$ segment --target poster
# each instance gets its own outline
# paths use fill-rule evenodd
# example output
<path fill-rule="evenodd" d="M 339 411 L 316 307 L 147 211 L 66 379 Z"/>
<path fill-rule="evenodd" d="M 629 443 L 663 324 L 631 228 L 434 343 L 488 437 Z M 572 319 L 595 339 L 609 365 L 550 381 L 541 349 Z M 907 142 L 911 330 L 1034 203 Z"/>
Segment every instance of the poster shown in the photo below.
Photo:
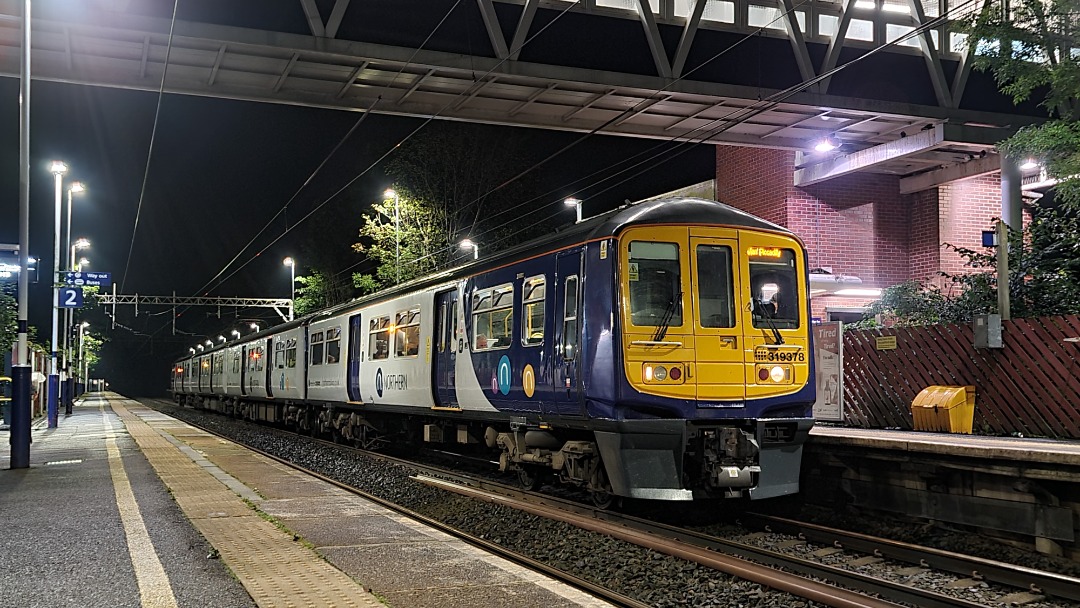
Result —
<path fill-rule="evenodd" d="M 813 325 L 817 398 L 813 408 L 813 415 L 816 420 L 829 421 L 843 421 L 843 355 L 842 322 L 836 321 Z"/>

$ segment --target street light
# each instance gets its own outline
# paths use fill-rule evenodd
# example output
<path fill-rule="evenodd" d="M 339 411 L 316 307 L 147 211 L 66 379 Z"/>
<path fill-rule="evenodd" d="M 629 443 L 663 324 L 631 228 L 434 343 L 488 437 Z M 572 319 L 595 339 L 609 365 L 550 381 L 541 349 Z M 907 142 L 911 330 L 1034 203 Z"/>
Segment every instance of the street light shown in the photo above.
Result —
<path fill-rule="evenodd" d="M 242 336 L 239 330 L 233 329 L 230 333 L 230 335 L 236 339 L 238 339 Z"/>
<path fill-rule="evenodd" d="M 76 271 L 81 271 L 85 266 L 90 266 L 90 262 L 86 257 L 81 257 L 76 267 Z"/>
<path fill-rule="evenodd" d="M 205 342 L 205 345 L 212 348 L 214 345 L 213 341 L 209 339 L 208 338 Z"/>
<path fill-rule="evenodd" d="M 85 321 L 79 325 L 79 335 L 78 358 L 79 363 L 76 367 L 76 374 L 77 376 L 81 366 L 83 371 L 82 376 L 85 386 L 85 381 L 87 373 L 86 366 L 87 368 L 84 351 L 84 331 L 91 325 Z"/>
<path fill-rule="evenodd" d="M 60 268 L 60 252 L 63 175 L 68 171 L 65 163 L 58 161 L 53 161 L 50 168 L 54 176 L 55 186 L 54 228 L 53 269 L 52 281 L 53 285 L 52 313 L 51 354 L 51 365 L 47 388 L 47 428 L 57 428 L 58 418 L 59 374 L 57 353 L 59 321 L 58 316 L 59 292 L 57 284 Z"/>
<path fill-rule="evenodd" d="M 478 259 L 478 245 L 470 239 L 465 239 L 460 242 L 460 247 L 464 249 L 472 248 L 474 260 Z"/>
<path fill-rule="evenodd" d="M 393 198 L 394 202 L 395 241 L 396 257 L 396 283 L 400 283 L 400 236 L 399 203 L 399 197 L 395 190 L 388 188 L 384 193 L 385 199 Z"/>
<path fill-rule="evenodd" d="M 249 324 L 249 326 L 254 332 L 258 332 L 260 328 L 258 324 L 253 322 Z"/>
<path fill-rule="evenodd" d="M 191 347 L 193 348 L 189 348 L 190 353 L 191 353 L 193 356 L 196 352 L 195 348 Z"/>
<path fill-rule="evenodd" d="M 64 270 L 75 270 L 75 250 L 71 242 L 71 222 L 73 211 L 73 194 L 84 192 L 85 188 L 81 182 L 75 181 L 68 187 L 67 194 L 66 227 L 64 233 L 66 234 L 65 255 L 70 252 L 64 265 Z M 69 343 L 70 330 L 73 323 L 73 310 L 65 307 L 63 326 L 63 370 L 69 381 L 72 376 L 72 347 Z M 74 387 L 69 382 L 65 382 L 64 387 L 60 392 L 65 409 L 65 415 L 71 415 L 74 396 Z M 77 367 L 74 371 L 78 371 Z"/>
<path fill-rule="evenodd" d="M 574 207 L 576 211 L 576 223 L 582 223 L 582 201 L 579 199 L 571 197 L 564 200 L 564 204 L 568 206 Z"/>
<path fill-rule="evenodd" d="M 222 342 L 220 343 L 224 343 L 226 342 L 226 338 L 224 336 L 220 335 L 216 338 Z"/>
<path fill-rule="evenodd" d="M 284 265 L 290 268 L 290 275 L 291 279 L 290 284 L 289 322 L 294 319 L 295 282 L 295 260 L 291 257 L 286 257 L 283 261 L 283 265 Z"/>
<path fill-rule="evenodd" d="M 197 344 L 196 347 L 199 351 L 199 352 L 203 352 L 205 350 L 203 345 L 201 344 Z"/>

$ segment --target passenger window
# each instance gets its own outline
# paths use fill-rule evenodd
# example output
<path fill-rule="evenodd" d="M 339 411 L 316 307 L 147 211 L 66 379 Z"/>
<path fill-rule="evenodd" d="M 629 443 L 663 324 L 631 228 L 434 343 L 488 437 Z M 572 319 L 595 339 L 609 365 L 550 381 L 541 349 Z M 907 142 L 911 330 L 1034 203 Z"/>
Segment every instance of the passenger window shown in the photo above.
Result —
<path fill-rule="evenodd" d="M 578 278 L 575 274 L 566 278 L 564 294 L 565 298 L 563 324 L 563 358 L 568 361 L 575 359 L 578 347 Z"/>
<path fill-rule="evenodd" d="M 395 347 L 395 357 L 416 357 L 419 351 L 420 323 L 420 309 L 417 307 L 407 311 L 399 311 L 396 316 Z"/>
<path fill-rule="evenodd" d="M 274 367 L 278 369 L 284 369 L 285 365 L 285 344 L 279 341 L 275 343 L 274 363 Z"/>
<path fill-rule="evenodd" d="M 310 366 L 323 365 L 324 356 L 325 336 L 323 331 L 312 333 L 310 343 Z"/>
<path fill-rule="evenodd" d="M 375 317 L 369 321 L 369 337 L 368 354 L 369 358 L 375 360 L 389 358 L 390 330 L 391 320 L 389 316 Z"/>
<path fill-rule="evenodd" d="M 478 291 L 473 296 L 473 330 L 474 334 L 473 343 L 473 350 L 479 351 L 505 349 L 509 347 L 512 339 L 513 321 L 513 284 L 506 284 L 495 287 Z"/>
<path fill-rule="evenodd" d="M 234 354 L 233 358 L 232 373 L 235 374 L 239 374 L 241 370 L 241 354 L 239 348 Z"/>
<path fill-rule="evenodd" d="M 546 278 L 542 275 L 526 279 L 523 284 L 522 311 L 522 344 L 526 346 L 533 346 L 542 344 L 544 335 L 545 317 Z"/>
<path fill-rule="evenodd" d="M 714 245 L 699 245 L 696 250 L 697 278 L 700 323 L 703 328 L 735 328 L 735 310 L 732 253 L 731 247 Z"/>
<path fill-rule="evenodd" d="M 335 364 L 339 362 L 340 358 L 340 339 L 341 331 L 340 327 L 334 327 L 326 329 L 326 364 Z"/>
<path fill-rule="evenodd" d="M 627 269 L 631 318 L 631 324 L 638 326 L 682 326 L 682 287 L 678 245 L 674 243 L 635 241 L 630 243 Z"/>
<path fill-rule="evenodd" d="M 286 341 L 285 362 L 285 366 L 291 369 L 295 368 L 297 363 L 297 339 L 291 338 Z"/>

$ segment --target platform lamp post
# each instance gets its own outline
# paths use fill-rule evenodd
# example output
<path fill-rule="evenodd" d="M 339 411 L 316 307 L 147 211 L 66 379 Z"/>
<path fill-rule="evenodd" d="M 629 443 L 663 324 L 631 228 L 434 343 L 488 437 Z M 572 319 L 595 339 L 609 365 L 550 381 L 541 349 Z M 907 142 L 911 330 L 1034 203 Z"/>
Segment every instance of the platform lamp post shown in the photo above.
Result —
<path fill-rule="evenodd" d="M 478 259 L 478 245 L 470 239 L 465 239 L 460 242 L 460 247 L 463 249 L 472 249 L 474 261 Z"/>
<path fill-rule="evenodd" d="M 294 321 L 295 281 L 295 260 L 291 257 L 286 257 L 283 261 L 283 265 L 290 268 L 290 290 L 289 313 L 289 321 Z"/>
<path fill-rule="evenodd" d="M 86 372 L 87 366 L 85 361 L 84 340 L 84 333 L 90 324 L 85 321 L 78 325 L 79 330 L 78 351 L 78 363 L 76 367 L 77 372 L 81 371 L 83 380 L 85 385 L 87 373 Z M 76 386 L 78 383 L 76 378 L 76 380 Z"/>
<path fill-rule="evenodd" d="M 394 202 L 395 243 L 396 258 L 396 283 L 400 283 L 401 266 L 400 257 L 400 224 L 399 201 L 399 197 L 397 193 L 394 189 L 387 189 L 384 193 L 384 197 L 387 199 L 393 198 Z"/>
<path fill-rule="evenodd" d="M 78 238 L 74 242 L 69 242 L 68 249 L 68 268 L 72 271 L 80 271 L 84 263 L 89 264 L 86 258 L 81 258 L 77 263 L 75 259 L 77 251 L 87 249 L 91 246 L 89 240 L 85 238 Z M 74 330 L 71 321 L 66 321 L 64 325 L 65 329 L 64 333 L 65 355 L 65 367 L 71 367 L 66 363 L 74 357 L 68 356 L 68 336 L 69 332 Z M 72 387 L 65 402 L 65 415 L 71 415 L 71 411 L 73 396 L 71 393 Z M 69 309 L 65 309 L 65 314 L 69 315 L 74 313 Z M 69 215 L 71 202 L 70 198 L 71 194 L 71 190 L 69 187 Z M 69 230 L 68 239 L 70 241 L 70 223 L 67 230 Z M 74 344 L 71 349 L 74 350 Z M 76 366 L 75 373 L 78 369 Z M 70 369 L 68 374 L 71 375 Z"/>
<path fill-rule="evenodd" d="M 56 428 L 58 421 L 59 375 L 58 362 L 58 333 L 59 325 L 58 312 L 59 296 L 58 283 L 60 267 L 60 252 L 63 176 L 67 169 L 67 165 L 59 161 L 53 161 L 50 169 L 54 176 L 55 188 L 53 265 L 52 281 L 53 285 L 52 294 L 52 318 L 50 370 L 47 383 L 47 428 Z"/>
<path fill-rule="evenodd" d="M 576 219 L 575 223 L 581 223 L 583 218 L 582 217 L 582 201 L 579 199 L 571 197 L 564 200 L 564 204 L 570 207 L 574 207 L 576 212 Z"/>
<path fill-rule="evenodd" d="M 64 311 L 63 336 L 63 369 L 68 378 L 62 396 L 65 409 L 65 416 L 70 416 L 72 412 L 74 383 L 71 382 L 72 372 L 71 366 L 72 360 L 72 348 L 69 344 L 70 338 L 70 332 L 73 322 L 73 311 L 66 307 Z M 64 233 L 66 237 L 65 254 L 71 252 L 64 266 L 65 270 L 74 270 L 75 262 L 71 239 L 71 221 L 73 210 L 73 194 L 84 192 L 85 188 L 81 182 L 75 181 L 68 187 L 67 192 L 66 226 Z"/>

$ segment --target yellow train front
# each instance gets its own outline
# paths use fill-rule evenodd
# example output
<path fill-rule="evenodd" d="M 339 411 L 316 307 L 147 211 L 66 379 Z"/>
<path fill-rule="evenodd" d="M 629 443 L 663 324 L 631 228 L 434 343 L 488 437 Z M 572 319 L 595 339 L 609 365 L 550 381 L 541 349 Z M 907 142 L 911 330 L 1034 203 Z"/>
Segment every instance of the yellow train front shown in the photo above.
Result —
<path fill-rule="evenodd" d="M 797 237 L 785 229 L 717 202 L 697 199 L 672 199 L 640 203 L 596 219 L 577 240 L 582 250 L 582 356 L 562 351 L 555 368 L 572 358 L 581 363 L 581 402 L 589 441 L 582 450 L 596 449 L 604 467 L 586 483 L 602 501 L 605 490 L 616 496 L 664 500 L 685 500 L 719 496 L 757 499 L 797 493 L 802 447 L 813 421 L 811 414 L 815 398 L 806 253 Z M 530 436 L 507 437 L 509 461 L 529 469 L 528 448 L 541 455 L 546 445 L 560 446 L 551 465 L 567 478 L 566 463 L 574 458 L 569 408 L 546 429 L 533 428 Z"/>

